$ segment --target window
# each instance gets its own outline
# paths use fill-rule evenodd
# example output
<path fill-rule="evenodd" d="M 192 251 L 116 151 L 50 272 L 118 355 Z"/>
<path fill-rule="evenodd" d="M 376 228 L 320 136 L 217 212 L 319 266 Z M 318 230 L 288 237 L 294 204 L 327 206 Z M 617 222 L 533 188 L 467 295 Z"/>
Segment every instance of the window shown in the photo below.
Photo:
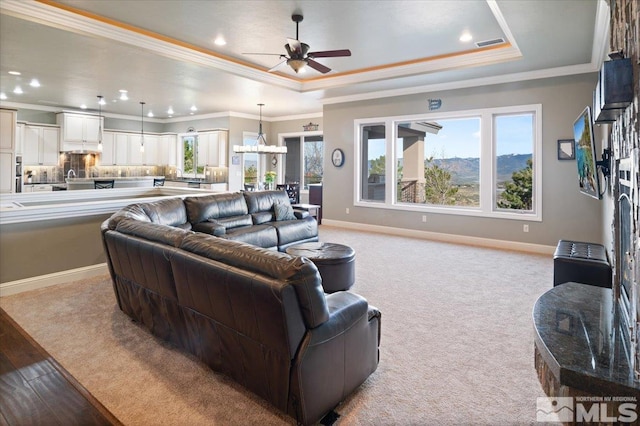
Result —
<path fill-rule="evenodd" d="M 397 200 L 400 203 L 413 203 L 444 206 L 475 207 L 480 206 L 480 117 L 475 117 L 454 119 L 445 119 L 434 122 L 419 120 L 398 123 L 396 131 L 397 168 L 398 183 Z"/>
<path fill-rule="evenodd" d="M 308 190 L 308 185 L 322 182 L 323 172 L 324 150 L 324 142 L 322 133 L 318 132 L 305 132 L 304 134 L 286 135 L 281 135 L 283 138 L 283 143 L 287 148 L 285 171 L 285 183 L 301 183 L 301 189 Z"/>
<path fill-rule="evenodd" d="M 538 160 L 541 156 L 541 105 L 524 106 L 365 120 L 356 120 L 355 129 L 359 142 L 356 146 L 356 158 L 358 158 L 356 205 L 408 210 L 421 210 L 441 213 L 541 220 L 541 165 Z M 394 186 L 385 184 L 394 181 Z"/>
<path fill-rule="evenodd" d="M 363 200 L 380 202 L 384 202 L 386 194 L 386 149 L 385 126 L 378 124 L 362 126 L 361 139 L 361 163 L 363 166 L 361 170 L 361 179 L 362 185 L 361 192 Z"/>
<path fill-rule="evenodd" d="M 256 153 L 242 153 L 243 163 L 243 181 L 245 189 L 251 188 L 254 189 L 258 189 L 258 185 L 259 181 L 258 177 L 261 176 L 261 165 L 259 159 L 259 155 Z M 258 135 L 255 133 L 243 132 L 243 145 L 248 146 L 256 145 Z"/>

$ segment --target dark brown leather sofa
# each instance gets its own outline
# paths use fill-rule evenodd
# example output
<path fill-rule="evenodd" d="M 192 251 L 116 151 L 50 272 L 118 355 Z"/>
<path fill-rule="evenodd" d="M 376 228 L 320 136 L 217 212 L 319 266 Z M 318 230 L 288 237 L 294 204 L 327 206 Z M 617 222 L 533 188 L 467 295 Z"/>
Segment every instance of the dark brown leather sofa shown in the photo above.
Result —
<path fill-rule="evenodd" d="M 132 205 L 115 214 L 102 224 L 102 235 L 116 296 L 120 309 L 159 337 L 189 351 L 213 369 L 222 372 L 303 424 L 314 424 L 363 383 L 378 366 L 381 314 L 362 297 L 349 292 L 324 293 L 320 276 L 315 265 L 307 259 L 233 240 L 193 231 L 178 206 L 182 199 L 171 199 L 153 203 Z"/>

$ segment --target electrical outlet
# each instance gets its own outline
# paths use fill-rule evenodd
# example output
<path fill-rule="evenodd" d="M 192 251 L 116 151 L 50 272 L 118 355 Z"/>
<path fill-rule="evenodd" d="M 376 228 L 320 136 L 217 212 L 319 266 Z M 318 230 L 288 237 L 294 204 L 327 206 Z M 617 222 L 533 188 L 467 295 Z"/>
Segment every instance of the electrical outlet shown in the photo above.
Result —
<path fill-rule="evenodd" d="M 350 209 L 348 208 L 346 208 L 346 214 L 349 214 L 350 213 Z"/>
<path fill-rule="evenodd" d="M 422 215 L 422 221 L 423 223 L 427 222 L 427 217 L 426 215 Z"/>
<path fill-rule="evenodd" d="M 528 233 L 529 231 L 529 226 L 528 224 L 524 224 L 523 227 L 523 232 Z"/>

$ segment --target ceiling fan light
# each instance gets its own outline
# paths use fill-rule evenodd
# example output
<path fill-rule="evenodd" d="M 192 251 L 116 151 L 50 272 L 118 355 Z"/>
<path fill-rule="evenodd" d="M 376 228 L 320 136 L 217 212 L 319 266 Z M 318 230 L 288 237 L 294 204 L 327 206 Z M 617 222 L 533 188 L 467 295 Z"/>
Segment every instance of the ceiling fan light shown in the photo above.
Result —
<path fill-rule="evenodd" d="M 307 63 L 306 60 L 302 59 L 287 59 L 287 64 L 297 73 L 304 67 L 308 64 Z"/>

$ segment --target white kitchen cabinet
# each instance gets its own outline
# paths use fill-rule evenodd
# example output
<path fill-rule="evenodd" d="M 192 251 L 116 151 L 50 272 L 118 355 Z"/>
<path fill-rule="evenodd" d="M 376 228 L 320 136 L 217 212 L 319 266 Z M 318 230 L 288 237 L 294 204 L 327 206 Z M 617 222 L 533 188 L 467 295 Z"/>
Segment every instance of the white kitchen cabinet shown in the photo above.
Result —
<path fill-rule="evenodd" d="M 97 150 L 103 118 L 99 116 L 91 115 L 68 113 L 57 113 L 57 121 L 61 129 L 60 150 L 65 151 L 90 150 Z"/>
<path fill-rule="evenodd" d="M 198 134 L 198 147 L 197 151 L 198 155 L 198 166 L 217 167 L 226 166 L 227 142 L 226 131 L 213 131 L 211 132 L 202 132 Z"/>
<path fill-rule="evenodd" d="M 49 184 L 25 184 L 23 187 L 23 192 L 49 192 L 53 191 L 53 186 Z"/>
<path fill-rule="evenodd" d="M 12 152 L 8 151 L 0 151 L 0 193 L 11 193 L 15 192 L 15 177 L 14 156 Z"/>
<path fill-rule="evenodd" d="M 177 135 L 173 134 L 174 135 L 161 135 L 159 140 L 160 148 L 160 152 L 158 162 L 159 165 L 165 165 L 173 167 L 177 167 Z"/>
<path fill-rule="evenodd" d="M 50 127 L 30 125 L 27 124 L 24 129 L 24 136 L 23 163 L 25 166 L 40 165 L 58 165 L 59 161 L 59 156 L 58 147 L 60 130 L 56 127 Z"/>
<path fill-rule="evenodd" d="M 129 158 L 129 135 L 126 133 L 114 133 L 115 141 L 115 164 L 120 166 L 128 164 Z"/>
<path fill-rule="evenodd" d="M 15 192 L 15 151 L 16 125 L 17 111 L 9 109 L 0 109 L 0 193 L 11 193 Z"/>
<path fill-rule="evenodd" d="M 24 139 L 25 129 L 26 123 L 17 123 L 16 127 L 15 142 L 15 152 L 18 157 L 19 154 L 19 156 L 23 155 Z"/>
<path fill-rule="evenodd" d="M 116 165 L 115 146 L 115 135 L 113 132 L 109 132 L 105 131 L 103 135 L 102 143 L 103 147 L 102 151 L 100 155 L 100 165 L 107 166 Z"/>
<path fill-rule="evenodd" d="M 128 134 L 129 153 L 128 158 L 128 163 L 124 164 L 133 165 L 143 165 L 143 152 L 140 151 L 141 145 L 141 138 L 139 134 Z"/>
<path fill-rule="evenodd" d="M 162 165 L 173 165 L 175 168 L 177 161 L 177 136 L 173 134 L 166 135 L 144 134 L 144 153 L 140 152 L 141 136 L 139 133 L 135 133 L 111 131 L 105 131 L 103 134 L 103 149 L 101 157 L 101 165 L 106 166 L 118 165 L 119 166 L 136 166 L 147 165 L 151 166 Z"/>
<path fill-rule="evenodd" d="M 219 131 L 218 134 L 218 139 L 217 141 L 218 145 L 217 150 L 218 148 L 218 166 L 222 167 L 227 165 L 228 145 L 228 131 Z"/>
<path fill-rule="evenodd" d="M 14 151 L 15 147 L 15 137 L 16 127 L 17 111 L 8 109 L 0 109 L 0 150 Z"/>
<path fill-rule="evenodd" d="M 143 165 L 159 165 L 159 155 L 160 151 L 159 142 L 159 137 L 155 135 L 144 135 L 144 146 L 145 150 L 142 156 Z"/>

